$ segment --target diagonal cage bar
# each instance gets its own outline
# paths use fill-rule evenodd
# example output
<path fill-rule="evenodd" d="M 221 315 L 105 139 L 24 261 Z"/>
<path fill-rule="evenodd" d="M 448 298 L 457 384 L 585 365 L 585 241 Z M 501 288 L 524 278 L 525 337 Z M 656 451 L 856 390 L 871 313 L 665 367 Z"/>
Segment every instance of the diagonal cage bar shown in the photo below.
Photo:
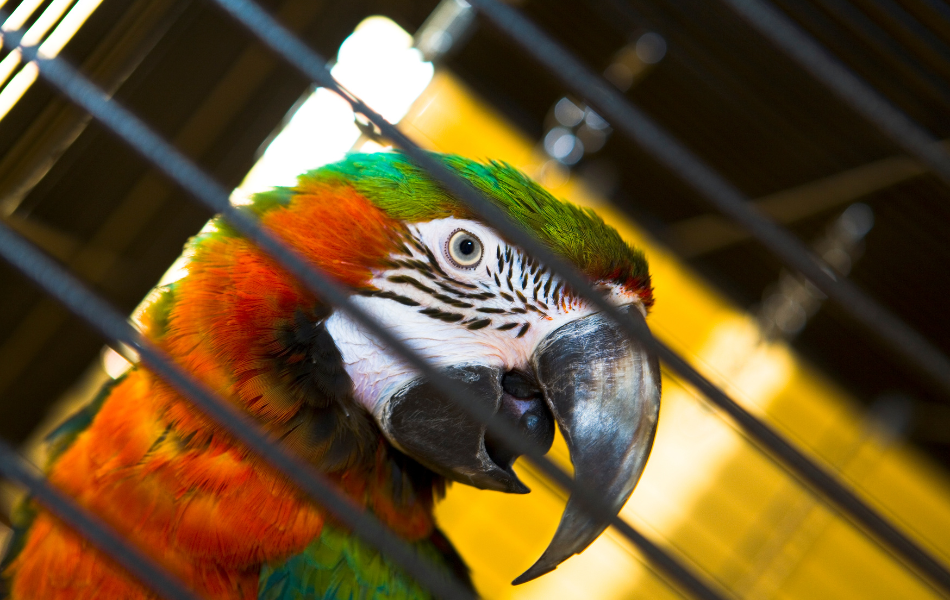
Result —
<path fill-rule="evenodd" d="M 5 442 L 0 439 L 0 476 L 26 488 L 34 499 L 113 559 L 119 565 L 158 595 L 169 600 L 200 600 L 186 586 L 170 573 L 155 563 L 104 523 L 58 490 L 30 466 Z M 6 254 L 12 246 L 14 253 L 16 241 L 0 233 L 0 253 Z"/>
<path fill-rule="evenodd" d="M 779 458 L 807 484 L 825 494 L 838 508 L 946 590 L 950 592 L 950 569 L 866 503 L 830 473 L 803 454 L 776 431 L 752 415 L 651 335 L 648 329 L 623 318 L 613 307 L 597 295 L 578 273 L 535 240 L 466 183 L 447 171 L 392 125 L 339 85 L 325 67 L 325 61 L 250 0 L 214 0 L 282 57 L 318 84 L 332 90 L 348 101 L 355 112 L 364 116 L 412 159 L 501 232 L 565 279 L 578 295 L 611 317 L 627 335 L 648 345 L 677 372 L 732 417 L 751 437 Z M 750 207 L 739 192 L 633 107 L 601 78 L 589 72 L 579 61 L 545 35 L 512 8 L 493 0 L 470 0 L 472 5 L 490 15 L 491 20 L 584 97 L 586 84 L 595 90 L 599 99 L 591 104 L 610 118 L 619 114 L 625 118 L 617 125 L 659 155 L 660 159 L 716 203 L 720 209 L 737 219 L 794 268 L 821 282 L 845 308 L 854 306 L 860 321 L 875 333 L 875 317 L 886 330 L 885 340 L 900 345 L 905 355 L 926 361 L 924 371 L 950 392 L 950 362 L 927 341 L 847 281 L 832 279 L 798 240 Z"/>
<path fill-rule="evenodd" d="M 477 402 L 470 402 L 442 375 L 348 300 L 346 291 L 257 224 L 252 217 L 232 206 L 225 191 L 217 184 L 124 109 L 106 99 L 102 93 L 59 59 L 39 58 L 38 62 L 41 74 L 75 102 L 85 108 L 192 194 L 216 212 L 220 212 L 229 223 L 270 254 L 314 292 L 346 311 L 421 373 L 427 376 L 435 386 L 482 422 L 486 422 L 490 430 L 509 446 L 525 456 L 550 477 L 571 492 L 593 516 L 614 526 L 665 572 L 698 597 L 712 599 L 724 597 L 694 573 L 618 517 L 611 516 L 599 499 L 575 485 L 572 478 L 546 458 L 509 425 L 480 410 Z M 36 57 L 35 48 L 20 47 L 30 60 Z M 257 443 L 247 443 L 253 449 Z M 94 315 L 87 317 L 96 322 Z"/>
<path fill-rule="evenodd" d="M 214 420 L 292 481 L 312 499 L 353 529 L 361 537 L 385 553 L 439 597 L 462 600 L 473 598 L 472 594 L 421 559 L 409 545 L 396 537 L 374 517 L 362 512 L 340 493 L 328 479 L 270 440 L 260 428 L 180 367 L 166 354 L 151 343 L 115 309 L 97 296 L 5 224 L 0 221 L 0 255 L 72 311 L 89 323 L 108 339 L 119 343 L 117 351 L 126 352 L 121 343 L 136 351 L 148 367 Z M 114 544 L 104 548 L 112 558 L 123 564 Z M 82 527 L 80 522 L 80 530 L 85 532 L 90 526 Z M 169 595 L 173 599 L 181 596 Z"/>
<path fill-rule="evenodd" d="M 926 339 L 848 280 L 836 278 L 828 273 L 806 246 L 785 229 L 756 210 L 748 198 L 630 102 L 615 88 L 513 8 L 496 0 L 472 0 L 471 4 L 575 93 L 582 97 L 615 127 L 622 131 L 698 192 L 718 210 L 741 225 L 790 268 L 801 273 L 833 300 L 856 322 L 880 340 L 906 363 L 926 376 L 950 397 L 950 359 Z"/>
<path fill-rule="evenodd" d="M 896 144 L 931 168 L 944 181 L 950 184 L 950 153 L 929 133 L 891 103 L 829 52 L 814 38 L 794 24 L 792 20 L 763 0 L 721 0 L 762 35 L 778 47 L 814 78 L 821 82 L 854 110 L 875 126 Z"/>
<path fill-rule="evenodd" d="M 824 469 L 813 462 L 768 426 L 755 418 L 666 347 L 653 338 L 645 327 L 639 328 L 616 314 L 615 309 L 593 293 L 586 281 L 517 226 L 511 223 L 464 182 L 459 181 L 424 153 L 397 129 L 343 89 L 330 77 L 321 58 L 281 26 L 255 4 L 246 0 L 215 0 L 270 46 L 315 82 L 339 93 L 350 102 L 354 110 L 367 118 L 408 155 L 502 232 L 565 278 L 579 295 L 613 318 L 630 336 L 654 347 L 661 358 L 729 414 L 759 442 L 780 458 L 808 483 L 822 492 L 836 504 L 946 589 L 950 591 L 950 571 L 917 543 L 911 540 Z M 492 2 L 490 6 L 503 9 L 508 23 L 517 18 L 523 27 L 524 19 L 509 7 Z M 579 66 L 578 62 L 557 47 L 559 58 Z M 821 275 L 826 275 L 806 252 L 804 259 Z M 759 219 L 776 229 L 774 225 L 756 214 Z M 473 0 L 472 5 L 480 6 L 487 3 Z M 950 389 L 950 370 L 946 378 Z M 595 86 L 600 79 L 594 76 Z"/>

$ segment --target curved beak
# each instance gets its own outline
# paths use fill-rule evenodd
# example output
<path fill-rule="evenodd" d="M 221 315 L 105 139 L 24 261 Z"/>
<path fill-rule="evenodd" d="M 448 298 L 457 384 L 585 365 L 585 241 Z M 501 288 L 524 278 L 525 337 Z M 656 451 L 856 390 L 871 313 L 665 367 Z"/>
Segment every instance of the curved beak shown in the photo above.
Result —
<path fill-rule="evenodd" d="M 645 466 L 655 434 L 660 402 L 660 373 L 657 358 L 635 340 L 628 340 L 609 318 L 595 313 L 569 323 L 548 334 L 534 351 L 527 372 L 508 371 L 482 365 L 459 365 L 442 372 L 496 416 L 507 420 L 545 451 L 552 446 L 555 422 L 565 438 L 574 468 L 576 482 L 602 500 L 615 517 L 631 494 Z M 386 437 L 405 453 L 444 477 L 481 488 L 523 494 L 529 491 L 511 469 L 517 456 L 487 433 L 485 425 L 472 419 L 453 399 L 442 396 L 425 378 L 418 378 L 401 387 L 384 405 L 378 419 Z M 512 583 L 521 584 L 550 571 L 572 555 L 581 552 L 603 532 L 609 522 L 593 519 L 572 496 L 568 501 L 555 536 L 539 560 Z M 643 316 L 634 305 L 622 309 L 646 328 Z"/>
<path fill-rule="evenodd" d="M 602 500 L 612 516 L 617 515 L 630 496 L 644 469 L 652 446 L 658 420 L 661 386 L 658 359 L 636 340 L 628 340 L 606 316 L 595 314 L 565 325 L 548 335 L 539 346 L 533 357 L 533 365 L 544 391 L 544 396 L 566 441 L 575 471 L 575 482 Z M 568 501 L 554 538 L 539 560 L 512 583 L 521 584 L 551 571 L 567 558 L 584 550 L 604 531 L 609 523 L 593 519 L 572 496 Z M 624 308 L 629 318 L 638 320 L 646 327 L 644 318 L 635 306 Z"/>

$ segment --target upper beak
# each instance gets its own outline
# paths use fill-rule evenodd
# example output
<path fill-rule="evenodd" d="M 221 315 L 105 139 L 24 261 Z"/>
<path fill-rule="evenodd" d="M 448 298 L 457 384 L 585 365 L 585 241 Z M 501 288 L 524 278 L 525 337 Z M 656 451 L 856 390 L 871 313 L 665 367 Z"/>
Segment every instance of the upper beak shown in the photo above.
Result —
<path fill-rule="evenodd" d="M 602 501 L 612 517 L 619 513 L 639 480 L 651 450 L 658 420 L 661 386 L 658 359 L 636 340 L 629 340 L 606 316 L 595 314 L 562 326 L 544 339 L 534 354 L 533 366 L 544 389 L 544 396 L 566 441 L 574 468 L 574 482 Z M 539 560 L 512 583 L 524 583 L 554 569 L 567 558 L 584 550 L 603 532 L 609 522 L 592 518 L 571 495 L 553 539 Z M 629 319 L 645 320 L 636 307 L 629 306 L 623 309 Z"/>
<path fill-rule="evenodd" d="M 486 404 L 495 414 L 511 423 L 546 452 L 552 442 L 555 421 L 565 438 L 574 467 L 574 481 L 600 499 L 614 517 L 631 494 L 645 466 L 655 434 L 660 398 L 660 373 L 657 359 L 639 342 L 625 338 L 609 318 L 595 314 L 568 323 L 547 335 L 533 353 L 528 373 L 508 372 L 482 365 L 462 365 L 443 372 L 469 393 L 465 396 Z M 380 420 L 387 437 L 410 456 L 446 477 L 481 488 L 520 493 L 529 491 L 510 468 L 517 455 L 486 433 L 486 426 L 474 420 L 452 400 L 441 396 L 428 381 L 421 377 L 406 384 L 388 401 Z M 555 536 L 539 560 L 513 583 L 524 583 L 556 568 L 561 562 L 585 549 L 607 527 L 608 521 L 591 518 L 572 495 L 568 501 Z M 629 318 L 644 321 L 638 309 L 632 305 L 621 309 Z"/>

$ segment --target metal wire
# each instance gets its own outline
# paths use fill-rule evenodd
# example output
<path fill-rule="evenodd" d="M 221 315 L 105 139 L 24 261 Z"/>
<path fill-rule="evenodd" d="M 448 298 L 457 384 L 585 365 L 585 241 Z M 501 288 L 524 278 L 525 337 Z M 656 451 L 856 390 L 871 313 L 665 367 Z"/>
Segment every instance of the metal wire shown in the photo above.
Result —
<path fill-rule="evenodd" d="M 916 57 L 921 65 L 932 73 L 945 78 L 950 76 L 950 47 L 905 8 L 893 0 L 870 2 L 866 0 L 851 0 L 862 12 L 881 24 L 887 35 L 905 49 L 912 57 Z"/>
<path fill-rule="evenodd" d="M 882 97 L 877 92 L 821 46 L 816 40 L 796 26 L 793 22 L 767 3 L 760 0 L 722 0 L 761 34 L 770 40 L 809 73 L 824 84 L 856 111 L 867 119 L 899 146 L 926 164 L 944 181 L 950 183 L 950 155 L 930 134 Z M 944 372 L 950 378 L 950 368 Z"/>
<path fill-rule="evenodd" d="M 41 60 L 41 73 L 70 96 L 75 101 L 79 103 L 92 112 L 96 117 L 105 122 L 141 152 L 154 161 L 161 168 L 187 189 L 196 195 L 202 198 L 206 203 L 211 199 L 215 203 L 219 203 L 223 200 L 225 206 L 229 209 L 231 214 L 226 214 L 225 217 L 235 224 L 234 219 L 240 220 L 240 218 L 243 213 L 233 210 L 227 202 L 227 194 L 216 184 L 205 176 L 179 155 L 177 155 L 177 160 L 167 160 L 169 157 L 175 158 L 176 154 L 164 143 L 135 121 L 131 115 L 122 112 L 114 103 L 110 103 L 100 96 L 95 94 L 95 89 L 88 86 L 88 83 L 76 79 L 74 74 L 66 72 L 66 75 L 72 75 L 73 80 L 65 79 L 55 80 L 58 77 L 62 78 L 64 65 L 58 62 Z M 298 275 L 310 286 L 315 282 L 317 283 L 315 292 L 333 302 L 347 311 L 359 321 L 353 306 L 347 306 L 345 292 L 343 292 L 340 303 L 334 301 L 323 286 L 329 282 L 321 282 L 319 274 L 315 273 L 305 263 L 301 258 L 285 248 L 277 241 L 270 239 L 277 245 L 273 248 L 268 247 L 269 236 L 264 232 L 254 223 L 246 223 L 251 238 L 258 243 L 269 252 L 272 251 L 279 256 L 281 248 L 287 256 L 283 257 L 283 262 L 293 272 Z M 422 165 L 435 167 L 435 171 L 436 178 L 441 179 L 445 177 L 448 181 L 447 187 L 465 200 L 471 200 L 465 196 L 473 196 L 476 201 L 471 203 L 477 205 L 479 199 L 476 193 L 464 182 L 454 181 L 455 186 L 458 190 L 452 188 L 452 174 L 445 172 L 445 168 L 426 155 L 421 153 L 418 148 L 414 148 L 420 156 L 414 156 L 412 157 L 422 163 L 427 159 L 433 165 Z M 513 233 L 504 232 L 504 225 L 495 222 L 490 216 L 486 219 L 495 224 L 498 229 L 522 245 L 528 252 L 533 254 L 542 261 L 556 264 L 560 262 L 559 260 L 545 260 L 543 248 L 541 252 L 533 252 L 531 248 L 532 244 L 537 245 L 533 238 L 525 238 L 523 233 L 510 223 L 506 224 L 515 228 Z M 579 493 L 579 491 L 572 489 L 572 483 L 568 477 L 566 482 L 561 481 L 562 478 L 558 476 L 559 470 L 555 469 L 553 473 L 544 468 L 544 460 L 538 460 L 534 457 L 537 465 L 543 469 L 547 474 L 560 483 L 571 489 L 572 493 Z M 370 322 L 365 322 L 364 324 L 370 329 L 372 333 L 386 343 L 387 332 L 374 323 Z M 677 366 L 668 355 L 673 354 L 662 346 L 657 344 L 656 347 L 661 356 L 676 367 Z M 394 130 L 390 124 L 383 122 L 372 121 L 380 128 L 384 135 L 391 136 L 391 132 L 387 132 L 387 128 Z M 628 539 L 632 539 L 630 534 L 635 532 L 623 523 L 619 523 L 615 522 L 614 524 L 620 527 L 621 532 L 628 536 Z M 731 402 L 740 413 L 729 412 L 741 422 L 739 417 L 745 412 L 721 392 L 719 392 L 726 401 Z M 372 119 L 373 116 L 378 117 L 375 113 L 367 114 L 365 107 L 358 100 L 353 99 L 354 108 L 362 107 L 365 110 L 358 110 L 363 114 Z M 642 331 L 639 332 L 633 331 L 629 322 L 623 322 L 620 326 L 626 326 L 625 329 L 634 334 L 645 335 Z M 519 437 L 515 434 L 510 441 L 514 442 L 514 446 L 520 450 L 519 445 L 522 445 Z M 581 292 L 589 287 L 583 279 L 579 279 L 581 285 L 576 286 Z M 570 282 L 569 274 L 579 278 L 580 276 L 565 269 L 562 273 Z M 419 370 L 424 373 L 432 368 L 424 364 L 418 366 Z M 678 368 L 684 369 L 688 372 L 692 369 L 683 362 Z M 598 296 L 594 295 L 589 299 L 596 305 L 598 305 L 597 300 L 600 300 Z M 394 348 L 399 354 L 403 354 L 400 350 L 398 343 L 393 343 Z M 316 65 L 322 69 L 323 61 L 319 59 Z M 110 118 L 110 110 L 112 115 L 121 114 L 120 118 Z M 90 104 L 100 109 L 99 112 L 90 109 Z M 767 432 L 770 431 L 768 427 L 762 423 L 758 423 L 759 426 L 764 427 Z M 161 162 L 155 158 L 162 155 L 166 160 Z M 294 268 L 293 262 L 297 260 L 300 269 Z M 641 536 L 641 540 L 639 543 L 647 542 L 647 548 L 650 543 Z M 412 156 L 410 147 L 404 146 L 410 156 Z M 494 429 L 498 426 L 493 423 L 489 423 L 490 428 Z M 699 383 L 705 381 L 696 373 Z M 688 583 L 688 578 L 683 577 L 681 572 L 680 578 Z M 799 453 L 797 454 L 805 461 L 809 460 Z M 608 306 L 606 312 L 610 313 L 613 308 Z M 688 380 L 693 381 L 693 379 L 684 373 L 684 375 Z M 411 362 L 411 356 L 402 355 Z M 345 91 L 339 90 L 344 94 L 344 98 L 348 96 Z M 705 595 L 702 597 L 717 597 L 714 595 Z M 706 382 L 714 391 L 718 391 L 707 382 Z M 827 477 L 834 481 L 831 476 L 825 473 Z M 754 421 L 756 420 L 746 413 L 744 413 Z M 167 153 L 170 149 L 173 154 L 169 155 Z M 311 58 L 320 58 L 313 54 Z M 820 471 L 817 465 L 811 465 Z M 567 477 L 561 471 L 560 476 Z M 59 73 L 55 74 L 56 69 L 60 69 Z M 789 446 L 787 447 L 794 452 L 797 452 Z M 82 83 L 87 87 L 84 91 Z M 638 543 L 637 539 L 633 539 L 634 543 Z M 375 331 L 373 325 L 380 331 Z M 439 167 L 443 172 L 439 174 Z M 221 210 L 221 208 L 216 207 L 215 210 Z M 303 271 L 297 274 L 298 269 Z M 82 92 L 87 92 L 85 97 Z M 208 192 L 213 192 L 210 197 Z M 488 208 L 494 208 L 490 204 Z M 504 219 L 499 223 L 505 223 Z M 435 384 L 437 378 L 433 378 Z M 767 435 L 762 439 L 768 439 Z M 661 552 L 658 548 L 655 552 Z M 710 393 L 709 389 L 704 391 Z M 130 123 L 137 126 L 130 126 Z M 854 498 L 859 504 L 860 501 Z M 778 438 L 781 443 L 782 438 Z M 671 569 L 675 573 L 676 569 Z M 708 593 L 712 594 L 711 589 Z M 130 122 L 126 119 L 132 119 Z M 151 134 L 151 136 L 142 134 Z M 91 95 L 88 93 L 92 90 Z M 306 50 L 306 46 L 302 47 Z M 679 358 L 674 356 L 671 358 Z M 531 449 L 526 449 L 530 452 Z M 352 98 L 350 95 L 348 99 Z"/>
<path fill-rule="evenodd" d="M 858 37 L 862 41 L 875 53 L 874 62 L 892 66 L 908 82 L 916 87 L 916 91 L 922 95 L 928 95 L 941 104 L 946 109 L 950 104 L 950 87 L 941 79 L 925 68 L 895 39 L 863 11 L 848 0 L 820 0 L 816 3 L 826 13 L 846 31 Z"/>
<path fill-rule="evenodd" d="M 194 403 L 197 407 L 295 484 L 310 498 L 354 530 L 363 539 L 382 551 L 438 597 L 469 600 L 474 597 L 470 592 L 422 559 L 411 546 L 394 535 L 374 517 L 359 509 L 334 486 L 326 477 L 270 440 L 260 427 L 179 366 L 165 353 L 149 341 L 116 310 L 6 225 L 0 222 L 0 255 L 76 314 L 85 320 L 109 340 L 118 341 L 135 350 L 149 369 Z M 114 544 L 101 548 L 118 561 L 122 557 Z M 67 513 L 65 520 L 74 526 L 82 524 Z M 116 345 L 116 351 L 128 354 L 120 345 Z M 151 579 L 142 579 L 152 588 Z"/>
<path fill-rule="evenodd" d="M 32 468 L 5 442 L 0 439 L 0 475 L 25 487 L 34 499 L 113 559 L 123 568 L 134 576 L 154 592 L 170 600 L 200 600 L 184 584 L 123 538 L 105 523 L 90 513 L 54 487 Z M 0 251 L 5 255 L 9 252 L 16 252 L 16 241 L 0 233 Z M 0 228 L 7 227 L 0 222 Z"/>
<path fill-rule="evenodd" d="M 743 194 L 631 103 L 619 92 L 514 9 L 495 0 L 472 0 L 472 4 L 497 27 L 548 69 L 575 93 L 581 96 L 615 127 L 633 139 L 703 196 L 719 210 L 739 223 L 789 267 L 803 274 L 858 322 L 901 356 L 905 362 L 919 370 L 950 396 L 950 360 L 927 340 L 846 279 L 835 278 L 820 264 L 806 246 L 789 232 L 760 213 Z"/>
<path fill-rule="evenodd" d="M 653 348 L 666 363 L 736 420 L 753 438 L 779 458 L 809 485 L 820 491 L 846 513 L 930 577 L 945 590 L 950 592 L 950 570 L 853 493 L 828 471 L 815 463 L 771 428 L 748 412 L 662 343 L 654 339 L 646 327 L 626 319 L 594 291 L 576 270 L 545 248 L 465 182 L 427 155 L 400 131 L 339 85 L 325 67 L 326 62 L 250 0 L 214 0 L 292 65 L 316 83 L 340 94 L 358 114 L 362 114 L 396 145 L 505 236 L 566 280 L 578 295 L 612 318 L 627 335 Z M 582 96 L 589 96 L 584 87 L 592 87 L 599 102 L 590 103 L 620 129 L 648 138 L 648 148 L 669 159 L 676 172 L 702 191 L 712 193 L 727 214 L 734 217 L 767 241 L 810 279 L 819 279 L 832 290 L 840 303 L 857 305 L 895 331 L 900 342 L 910 342 L 913 357 L 929 348 L 934 375 L 950 389 L 950 363 L 926 341 L 847 282 L 832 280 L 794 237 L 747 206 L 741 194 L 628 103 L 622 96 L 510 7 L 493 0 L 469 0 L 472 4 Z M 545 470 L 559 484 L 558 478 Z M 613 118 L 623 114 L 627 119 Z"/>
<path fill-rule="evenodd" d="M 738 190 L 645 115 L 614 88 L 512 7 L 495 0 L 469 0 L 474 7 L 573 91 L 582 97 L 615 127 L 628 135 L 714 204 L 720 211 L 736 220 L 789 266 L 802 273 L 871 332 L 898 349 L 908 362 L 921 364 L 924 372 L 950 395 L 950 361 L 925 339 L 847 280 L 834 278 L 818 264 L 811 253 L 798 239 L 757 211 Z M 661 355 L 681 375 L 727 412 L 756 439 L 861 524 L 939 583 L 946 591 L 950 591 L 950 570 L 927 551 L 910 539 L 827 472 L 805 456 L 770 428 L 743 409 L 701 376 L 686 373 L 680 369 L 693 369 L 671 352 L 669 357 Z"/>
<path fill-rule="evenodd" d="M 551 478 L 570 491 L 595 518 L 611 524 L 664 571 L 697 597 L 715 599 L 723 597 L 692 572 L 618 517 L 612 516 L 599 498 L 574 484 L 571 477 L 543 456 L 542 452 L 524 439 L 512 426 L 496 418 L 472 398 L 460 394 L 456 386 L 350 301 L 347 290 L 341 287 L 272 235 L 265 231 L 247 213 L 232 206 L 224 189 L 211 179 L 119 105 L 110 101 L 95 87 L 58 58 L 38 60 L 40 74 L 72 100 L 84 108 L 155 164 L 174 180 L 213 210 L 220 213 L 229 223 L 264 250 L 307 285 L 310 290 L 345 311 L 429 380 L 444 394 L 456 401 L 473 416 L 488 425 L 488 429 L 511 448 L 524 455 Z M 395 560 L 399 551 L 380 546 L 371 538 L 364 538 L 380 548 Z M 28 61 L 35 57 L 35 48 L 20 47 Z M 81 316 L 92 320 L 97 327 L 95 312 L 76 312 Z M 406 569 L 425 584 L 432 578 Z M 250 448 L 260 449 L 258 441 L 242 439 Z M 221 423 L 229 428 L 235 424 L 223 413 Z M 151 367 L 155 359 L 141 355 Z M 70 305 L 71 310 L 80 311 L 82 304 Z M 114 335 L 119 330 L 113 330 L 107 337 L 125 340 Z M 353 527 L 362 536 L 358 521 Z M 466 597 L 471 595 L 449 595 L 445 597 Z M 303 482 L 291 477 L 299 486 Z M 169 376 L 182 375 L 169 371 Z M 163 378 L 165 373 L 156 369 Z"/>

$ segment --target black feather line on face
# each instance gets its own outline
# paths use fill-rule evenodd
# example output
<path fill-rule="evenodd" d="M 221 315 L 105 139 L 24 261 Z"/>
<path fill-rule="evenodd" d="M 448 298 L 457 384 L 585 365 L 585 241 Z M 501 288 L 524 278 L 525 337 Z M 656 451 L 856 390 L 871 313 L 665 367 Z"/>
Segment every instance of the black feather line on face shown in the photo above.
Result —
<path fill-rule="evenodd" d="M 373 296 L 393 300 L 401 304 L 408 306 L 420 306 L 420 303 L 408 297 L 397 294 L 387 290 L 380 290 L 369 292 L 365 295 Z"/>
<path fill-rule="evenodd" d="M 464 298 L 470 296 L 465 292 L 461 291 L 447 284 L 437 280 L 436 284 L 439 288 L 445 291 L 455 295 L 461 298 Z"/>
<path fill-rule="evenodd" d="M 424 247 L 423 250 L 428 260 L 430 265 L 438 274 L 447 279 L 451 279 L 438 262 L 431 250 L 427 247 Z"/>
<path fill-rule="evenodd" d="M 543 276 L 547 271 L 547 267 L 542 267 L 535 275 L 533 279 L 533 284 L 538 284 L 538 283 Z"/>
<path fill-rule="evenodd" d="M 437 308 L 431 307 L 420 310 L 419 312 L 434 319 L 449 322 L 456 322 L 460 321 L 465 317 L 462 314 L 443 311 Z"/>
<path fill-rule="evenodd" d="M 435 298 L 441 301 L 454 307 L 461 308 L 472 308 L 475 306 L 469 303 L 461 301 L 446 295 L 433 292 L 431 295 Z"/>
<path fill-rule="evenodd" d="M 390 281 L 394 283 L 403 283 L 408 284 L 422 291 L 433 295 L 435 291 L 412 277 L 405 275 L 394 275 L 387 278 Z"/>
<path fill-rule="evenodd" d="M 450 277 L 438 262 L 432 250 L 424 246 L 419 238 L 412 237 L 410 246 L 404 246 L 410 256 L 396 262 L 398 267 L 412 269 L 429 277 L 434 285 L 446 293 L 441 292 L 411 276 L 397 273 L 386 278 L 387 282 L 408 286 L 425 294 L 438 304 L 415 300 L 396 291 L 384 290 L 360 292 L 367 295 L 390 299 L 405 305 L 421 307 L 419 313 L 439 321 L 456 324 L 471 331 L 491 326 L 491 319 L 478 315 L 503 314 L 526 315 L 529 311 L 546 318 L 551 306 L 538 298 L 543 298 L 555 304 L 560 303 L 563 282 L 556 282 L 548 269 L 529 256 L 510 246 L 495 246 L 499 270 L 494 272 L 487 264 L 484 272 L 486 277 L 475 285 Z M 494 328 L 503 331 L 519 328 L 516 337 L 523 337 L 530 328 L 530 323 L 505 323 Z M 513 306 L 503 308 L 477 306 L 477 301 L 487 300 L 498 297 Z M 425 254 L 425 262 L 412 249 L 416 248 Z M 475 309 L 467 313 L 449 309 Z M 511 293 L 500 290 L 505 285 Z M 480 291 L 471 294 L 463 289 Z M 521 290 L 515 288 L 520 283 Z"/>

